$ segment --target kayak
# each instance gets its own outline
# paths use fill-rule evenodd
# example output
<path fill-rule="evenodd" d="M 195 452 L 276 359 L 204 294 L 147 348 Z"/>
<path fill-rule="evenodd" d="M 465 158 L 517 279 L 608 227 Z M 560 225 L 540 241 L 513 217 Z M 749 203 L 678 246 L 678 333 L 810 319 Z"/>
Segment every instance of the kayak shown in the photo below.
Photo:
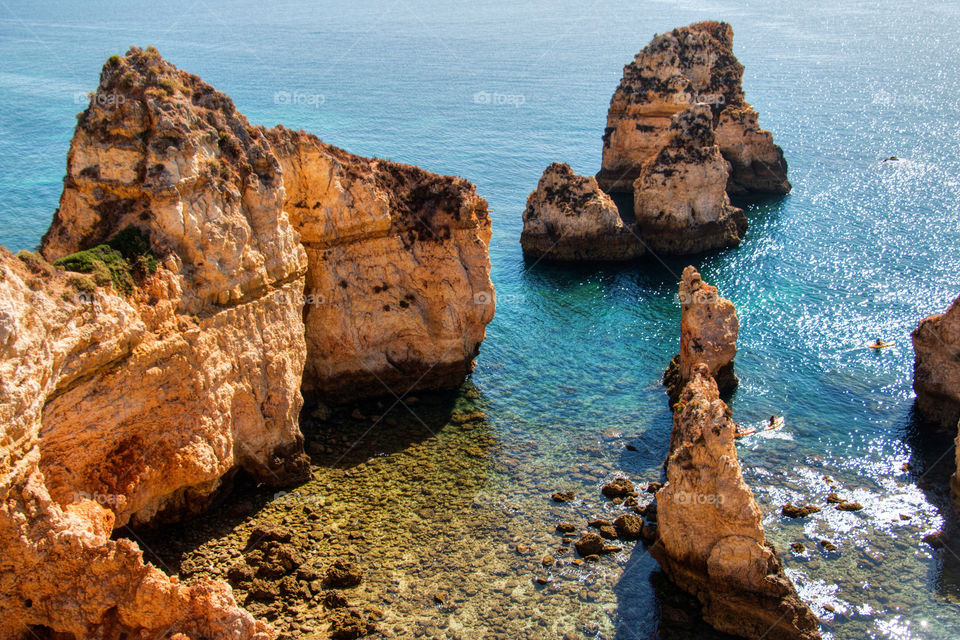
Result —
<path fill-rule="evenodd" d="M 774 419 L 772 426 L 769 422 L 765 422 L 763 428 L 759 431 L 770 431 L 782 427 L 784 423 L 784 417 L 781 416 Z M 735 438 L 743 437 L 757 433 L 758 429 L 753 427 L 743 430 L 736 430 L 734 434 Z"/>
<path fill-rule="evenodd" d="M 885 342 L 880 344 L 873 343 L 868 345 L 867 344 L 868 348 L 875 349 L 879 349 L 891 346 L 895 343 L 889 342 Z"/>

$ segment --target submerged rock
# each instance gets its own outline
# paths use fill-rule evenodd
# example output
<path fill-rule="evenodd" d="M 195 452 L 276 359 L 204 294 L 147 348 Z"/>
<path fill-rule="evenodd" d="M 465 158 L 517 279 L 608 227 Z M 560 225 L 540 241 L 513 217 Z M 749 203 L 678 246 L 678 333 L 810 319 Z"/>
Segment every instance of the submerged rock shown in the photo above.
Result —
<path fill-rule="evenodd" d="M 679 287 L 679 296 L 681 304 L 681 323 L 680 352 L 670 363 L 663 380 L 669 394 L 671 406 L 676 403 L 686 383 L 691 379 L 693 371 L 701 364 L 707 365 L 710 376 L 715 380 L 721 394 L 727 395 L 737 388 L 738 380 L 733 370 L 739 330 L 739 321 L 734 304 L 719 295 L 717 288 L 705 283 L 696 269 L 691 265 L 684 269 Z"/>
<path fill-rule="evenodd" d="M 641 517 L 634 515 L 625 514 L 618 517 L 614 520 L 613 525 L 617 533 L 618 538 L 625 541 L 637 540 L 641 537 L 643 525 L 643 521 Z"/>
<path fill-rule="evenodd" d="M 624 223 L 613 200 L 597 186 L 596 178 L 577 175 L 566 163 L 553 163 L 545 169 L 536 189 L 529 195 L 523 217 L 523 227 L 521 242 L 524 254 L 533 258 L 545 258 L 555 261 L 575 262 L 632 260 L 641 256 L 646 252 L 644 245 L 634 231 Z"/>
<path fill-rule="evenodd" d="M 639 495 L 632 482 L 628 479 L 623 477 L 619 477 L 610 482 L 605 484 L 601 489 L 601 493 L 606 497 L 611 499 L 620 498 L 635 497 Z"/>
<path fill-rule="evenodd" d="M 346 588 L 356 586 L 362 582 L 363 574 L 362 570 L 349 561 L 337 560 L 327 570 L 325 581 L 328 586 L 335 588 Z"/>
<path fill-rule="evenodd" d="M 802 518 L 821 511 L 821 509 L 813 505 L 807 505 L 803 507 L 796 506 L 791 503 L 787 503 L 781 508 L 782 515 L 792 518 Z"/>
<path fill-rule="evenodd" d="M 817 619 L 799 597 L 793 585 L 784 573 L 782 563 L 774 548 L 766 541 L 761 523 L 762 515 L 750 490 L 743 479 L 734 444 L 734 426 L 730 410 L 719 397 L 719 392 L 706 364 L 701 363 L 695 369 L 675 409 L 666 484 L 657 494 L 659 542 L 649 550 L 673 582 L 699 599 L 705 620 L 720 631 L 748 638 L 793 639 L 811 640 L 819 637 Z"/>

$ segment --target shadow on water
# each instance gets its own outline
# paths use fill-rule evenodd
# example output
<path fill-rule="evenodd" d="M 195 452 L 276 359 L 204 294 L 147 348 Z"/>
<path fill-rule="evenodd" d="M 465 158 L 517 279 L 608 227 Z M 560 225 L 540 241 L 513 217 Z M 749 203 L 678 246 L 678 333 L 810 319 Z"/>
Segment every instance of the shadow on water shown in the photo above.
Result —
<path fill-rule="evenodd" d="M 684 266 L 689 265 L 689 260 L 682 258 L 669 258 L 665 260 L 649 257 L 630 263 L 605 262 L 601 263 L 561 263 L 525 257 L 521 277 L 527 289 L 535 291 L 540 288 L 547 287 L 556 292 L 562 292 L 581 286 L 585 281 L 594 282 L 605 290 L 611 290 L 627 282 L 652 295 L 672 295 L 675 291 L 679 276 Z"/>
<path fill-rule="evenodd" d="M 905 439 L 912 452 L 909 464 L 917 486 L 923 491 L 928 501 L 937 508 L 944 521 L 942 529 L 945 547 L 933 552 L 938 562 L 938 574 L 934 579 L 934 587 L 939 594 L 960 603 L 960 542 L 960 502 L 952 496 L 950 479 L 955 470 L 954 431 L 924 420 L 914 405 L 910 413 Z"/>
<path fill-rule="evenodd" d="M 305 439 L 305 450 L 311 456 L 311 465 L 325 467 L 350 467 L 361 464 L 373 456 L 389 455 L 435 436 L 455 417 L 457 399 L 464 394 L 463 388 L 453 391 L 420 393 L 407 395 L 402 401 L 391 395 L 348 405 L 317 410 L 318 405 L 312 401 L 301 413 L 300 426 Z M 474 388 L 468 382 L 465 387 Z"/>
<path fill-rule="evenodd" d="M 326 471 L 347 472 L 375 458 L 389 456 L 423 444 L 431 438 L 444 437 L 445 432 L 463 428 L 456 423 L 485 421 L 482 400 L 470 404 L 467 410 L 456 408 L 458 400 L 466 394 L 479 395 L 469 382 L 464 387 L 455 391 L 418 394 L 416 402 L 394 404 L 395 397 L 372 399 L 353 405 L 329 409 L 323 419 L 318 418 L 316 402 L 306 406 L 301 413 L 300 424 L 314 477 Z M 271 487 L 261 483 L 241 469 L 233 475 L 225 476 L 223 488 L 207 510 L 197 516 L 177 522 L 134 528 L 126 526 L 116 529 L 113 538 L 128 538 L 138 543 L 143 550 L 145 559 L 172 575 L 195 573 L 190 558 L 205 544 L 228 536 L 239 526 L 248 521 L 267 517 L 286 501 L 301 495 L 309 496 L 316 493 L 315 481 L 284 488 Z M 473 431 L 477 438 L 482 438 L 484 429 Z"/>
<path fill-rule="evenodd" d="M 732 636 L 718 632 L 703 621 L 698 602 L 673 584 L 662 571 L 643 545 L 637 544 L 615 588 L 618 603 L 615 640 L 732 640 Z"/>

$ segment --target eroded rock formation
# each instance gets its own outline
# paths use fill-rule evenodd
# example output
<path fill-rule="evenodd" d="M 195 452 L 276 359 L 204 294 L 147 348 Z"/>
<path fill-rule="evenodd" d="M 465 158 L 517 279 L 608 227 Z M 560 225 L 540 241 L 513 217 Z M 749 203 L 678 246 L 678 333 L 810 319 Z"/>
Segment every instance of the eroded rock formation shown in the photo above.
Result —
<path fill-rule="evenodd" d="M 545 257 L 555 261 L 613 261 L 632 260 L 643 255 L 647 250 L 635 231 L 624 223 L 613 200 L 599 188 L 595 179 L 575 174 L 569 165 L 562 163 L 553 163 L 545 169 L 536 189 L 529 195 L 523 216 L 522 249 L 527 256 L 535 258 Z"/>
<path fill-rule="evenodd" d="M 702 105 L 696 105 L 673 116 L 667 132 L 667 142 L 655 157 L 644 163 L 634 184 L 634 208 L 637 232 L 651 250 L 659 254 L 679 255 L 699 253 L 709 250 L 737 246 L 746 230 L 747 222 L 742 210 L 731 205 L 727 191 L 727 164 L 720 152 L 711 124 L 710 108 Z"/>
<path fill-rule="evenodd" d="M 811 640 L 820 637 L 817 619 L 798 596 L 794 586 L 783 572 L 782 562 L 772 545 L 766 541 L 761 521 L 762 515 L 750 490 L 743 479 L 734 444 L 734 425 L 729 407 L 719 398 L 719 392 L 706 363 L 698 363 L 675 408 L 666 483 L 657 493 L 658 540 L 649 550 L 674 583 L 699 599 L 704 619 L 720 631 L 752 639 Z"/>
<path fill-rule="evenodd" d="M 681 304 L 681 324 L 680 353 L 673 358 L 664 376 L 664 381 L 671 399 L 671 405 L 676 403 L 683 389 L 692 378 L 694 372 L 700 364 L 706 365 L 710 376 L 715 380 L 720 392 L 724 394 L 732 392 L 739 382 L 734 372 L 734 360 L 737 350 L 739 323 L 735 305 L 719 295 L 717 288 L 704 282 L 699 273 L 692 265 L 684 269 L 679 287 L 679 297 Z"/>
<path fill-rule="evenodd" d="M 604 139 L 602 167 L 597 179 L 603 190 L 630 192 L 644 164 L 656 156 L 669 141 L 671 121 L 675 115 L 697 104 L 707 105 L 712 115 L 712 125 L 717 131 L 719 150 L 731 165 L 729 184 L 730 193 L 787 193 L 791 188 L 786 176 L 787 168 L 781 149 L 774 144 L 770 133 L 759 128 L 756 113 L 746 102 L 742 87 L 743 68 L 733 53 L 733 30 L 729 24 L 711 21 L 698 23 L 657 36 L 624 69 L 624 75 L 611 100 Z"/>
<path fill-rule="evenodd" d="M 783 152 L 773 141 L 771 133 L 759 127 L 757 114 L 745 100 L 742 87 L 743 68 L 732 51 L 733 31 L 727 23 L 701 22 L 657 36 L 625 67 L 623 77 L 611 100 L 603 143 L 602 165 L 595 185 L 550 166 L 527 203 L 522 241 L 525 254 L 561 260 L 633 260 L 645 251 L 661 255 L 683 255 L 739 245 L 748 224 L 741 210 L 731 205 L 728 194 L 787 193 L 790 189 Z M 595 195 L 598 185 L 605 193 L 626 195 L 634 211 L 623 220 L 614 208 Z M 640 240 L 632 242 L 625 228 Z"/>
<path fill-rule="evenodd" d="M 960 495 L 960 356 L 960 298 L 956 298 L 944 314 L 934 314 L 922 320 L 912 334 L 912 339 L 915 355 L 913 387 L 916 393 L 917 408 L 925 418 L 949 429 L 958 428 L 956 463 L 957 470 L 951 479 L 955 495 Z"/>
<path fill-rule="evenodd" d="M 304 391 L 317 393 L 326 401 L 408 392 L 417 389 L 453 388 L 473 369 L 473 362 L 495 310 L 487 247 L 492 233 L 486 200 L 478 196 L 473 185 L 463 179 L 433 174 L 412 166 L 352 155 L 318 140 L 315 136 L 280 128 L 264 131 L 283 170 L 287 209 L 308 256 L 305 312 L 307 351 Z"/>
<path fill-rule="evenodd" d="M 18 637 L 33 626 L 86 638 L 154 637 L 169 632 L 188 637 L 266 638 L 272 632 L 236 605 L 225 583 L 201 582 L 187 588 L 144 563 L 134 543 L 108 539 L 116 527 L 165 521 L 202 510 L 239 469 L 272 486 L 306 479 L 310 471 L 298 425 L 302 385 L 330 400 L 459 384 L 467 374 L 494 309 L 487 248 L 491 230 L 485 202 L 468 182 L 393 163 L 350 156 L 307 135 L 252 127 L 225 95 L 163 60 L 155 50 L 134 50 L 105 64 L 97 94 L 79 120 L 70 150 L 61 204 L 42 243 L 42 256 L 75 273 L 57 271 L 38 255 L 0 256 L 0 435 L 2 475 L 0 511 L 0 637 Z M 133 239 L 144 246 L 127 256 L 123 243 Z"/>
<path fill-rule="evenodd" d="M 113 100 L 93 100 L 78 122 L 67 160 L 67 175 L 60 205 L 41 249 L 51 262 L 100 243 L 130 226 L 142 229 L 161 260 L 160 268 L 121 309 L 122 317 L 98 308 L 104 289 L 93 293 L 91 310 L 104 326 L 121 324 L 126 336 L 102 362 L 74 361 L 44 400 L 41 467 L 51 496 L 65 504 L 76 491 L 116 496 L 116 525 L 149 521 L 165 511 L 199 511 L 227 473 L 242 467 L 262 481 L 279 486 L 307 476 L 307 463 L 297 422 L 302 402 L 299 389 L 305 358 L 301 301 L 308 260 L 283 206 L 284 190 L 278 164 L 263 136 L 236 111 L 231 101 L 198 78 L 176 69 L 154 52 L 134 51 L 125 58 L 112 59 L 104 67 L 98 92 Z M 56 343 L 69 328 L 50 325 L 46 339 Z M 103 344 L 106 337 L 92 333 L 86 340 Z"/>
<path fill-rule="evenodd" d="M 206 580 L 185 587 L 145 562 L 135 543 L 109 539 L 116 523 L 155 509 L 198 484 L 205 494 L 243 453 L 237 427 L 251 435 L 250 450 L 272 445 L 298 447 L 296 422 L 267 426 L 267 415 L 228 416 L 233 402 L 238 409 L 249 408 L 250 385 L 264 382 L 230 370 L 219 343 L 230 333 L 237 337 L 227 345 L 242 349 L 247 359 L 262 357 L 263 343 L 240 344 L 251 325 L 278 332 L 287 330 L 283 313 L 269 300 L 248 303 L 258 310 L 228 332 L 218 328 L 178 330 L 174 312 L 178 277 L 162 265 L 145 290 L 129 300 L 104 288 L 93 294 L 36 260 L 28 265 L 0 247 L 0 497 L 0 637 L 15 639 L 45 629 L 79 638 L 169 637 L 188 638 L 216 637 L 265 640 L 274 634 L 237 606 L 226 584 Z M 169 422 L 147 421 L 140 406 L 157 411 Z M 284 400 L 298 407 L 297 390 L 293 384 Z M 137 440 L 138 447 L 118 451 L 117 441 Z M 67 399 L 74 403 L 71 417 L 65 418 Z M 284 371 L 279 371 L 274 386 L 284 383 Z M 157 304 L 144 303 L 156 294 Z M 296 359 L 284 366 L 297 367 Z"/>

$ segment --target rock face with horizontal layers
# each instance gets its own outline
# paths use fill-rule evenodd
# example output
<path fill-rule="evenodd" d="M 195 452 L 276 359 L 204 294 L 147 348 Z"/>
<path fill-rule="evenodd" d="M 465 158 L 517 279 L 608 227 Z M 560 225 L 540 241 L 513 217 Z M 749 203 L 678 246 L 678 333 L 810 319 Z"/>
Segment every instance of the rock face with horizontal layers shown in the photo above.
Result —
<path fill-rule="evenodd" d="M 935 314 L 923 319 L 912 333 L 912 340 L 915 356 L 913 386 L 917 397 L 916 401 L 919 412 L 927 419 L 949 429 L 958 428 L 956 463 L 956 471 L 952 478 L 953 491 L 960 497 L 960 298 L 956 298 L 944 314 Z"/>
<path fill-rule="evenodd" d="M 733 30 L 729 24 L 711 21 L 698 23 L 657 36 L 624 69 L 623 77 L 611 100 L 604 137 L 602 167 L 597 177 L 600 187 L 609 192 L 631 192 L 644 164 L 656 157 L 672 137 L 669 130 L 674 116 L 698 104 L 706 105 L 711 113 L 711 126 L 716 129 L 720 152 L 731 165 L 728 188 L 731 193 L 786 193 L 791 189 L 787 177 L 787 166 L 780 148 L 774 145 L 771 133 L 758 128 L 756 112 L 746 103 L 742 87 L 743 67 L 733 54 Z"/>
<path fill-rule="evenodd" d="M 486 205 L 469 183 L 389 162 L 359 158 L 323 144 L 311 136 L 251 126 L 225 95 L 162 59 L 156 51 L 135 49 L 106 63 L 96 95 L 80 118 L 70 149 L 61 204 L 42 243 L 42 254 L 14 257 L 0 247 L 0 558 L 0 638 L 29 635 L 29 627 L 96 638 L 158 637 L 168 631 L 186 638 L 268 638 L 273 632 L 236 606 L 227 584 L 207 581 L 185 587 L 146 564 L 133 543 L 109 537 L 120 526 L 156 524 L 201 511 L 241 469 L 266 485 L 288 485 L 308 478 L 309 466 L 298 425 L 305 362 L 312 358 L 305 385 L 337 398 L 371 395 L 381 379 L 391 388 L 455 385 L 467 374 L 494 307 L 487 252 L 490 228 Z M 67 272 L 55 271 L 46 260 L 57 261 Z"/>
<path fill-rule="evenodd" d="M 699 273 L 692 265 L 684 269 L 679 287 L 679 297 L 681 304 L 681 324 L 680 353 L 672 359 L 664 378 L 671 400 L 671 405 L 676 403 L 683 389 L 692 378 L 694 372 L 700 364 L 706 365 L 710 376 L 715 380 L 721 394 L 728 394 L 738 386 L 738 380 L 734 372 L 734 359 L 736 355 L 739 324 L 737 312 L 732 302 L 720 296 L 717 288 L 704 282 Z"/>
<path fill-rule="evenodd" d="M 495 308 L 488 250 L 491 228 L 486 200 L 478 196 L 473 185 L 463 179 L 433 174 L 412 166 L 352 155 L 324 143 L 311 135 L 278 127 L 263 131 L 282 167 L 287 209 L 308 256 L 304 317 L 307 351 L 303 390 L 317 394 L 325 403 L 393 393 L 399 395 L 418 389 L 452 388 L 458 386 L 470 372 Z"/>
<path fill-rule="evenodd" d="M 210 484 L 242 456 L 238 430 L 248 432 L 251 450 L 269 442 L 297 446 L 296 422 L 274 426 L 278 433 L 266 433 L 264 408 L 256 426 L 252 415 L 238 416 L 232 428 L 226 415 L 235 401 L 239 413 L 251 385 L 267 382 L 223 367 L 230 361 L 218 349 L 225 332 L 210 327 L 178 331 L 175 294 L 182 280 L 164 264 L 143 290 L 128 299 L 104 287 L 92 293 L 73 276 L 56 272 L 34 257 L 25 263 L 0 247 L 0 445 L 0 612 L 0 638 L 32 638 L 46 630 L 81 638 L 116 640 L 133 637 L 230 638 L 265 640 L 275 635 L 236 604 L 227 584 L 204 579 L 186 587 L 144 562 L 140 550 L 128 540 L 110 540 L 116 523 L 166 503 L 164 492 Z M 284 316 L 268 301 L 248 304 L 263 307 L 248 323 L 276 333 L 288 329 L 287 325 L 270 327 Z M 239 345 L 246 333 L 242 324 L 231 331 L 246 358 L 255 358 L 264 344 Z M 142 448 L 117 451 L 118 458 L 109 457 L 124 429 L 127 442 L 136 437 Z M 163 411 L 168 423 L 147 422 L 140 405 Z M 68 424 L 60 414 L 66 410 L 63 397 L 75 404 Z M 190 370 L 200 359 L 222 370 Z M 200 405 L 207 393 L 222 397 L 220 404 L 207 400 L 203 416 Z M 52 459 L 45 439 L 52 438 L 59 459 Z M 101 393 L 117 403 L 111 412 L 99 397 Z M 292 386 L 285 402 L 296 404 L 296 386 Z M 163 398 L 175 405 L 167 410 L 160 404 Z M 184 413 L 180 419 L 169 415 L 177 408 Z M 218 421 L 224 431 L 213 433 Z M 157 295 L 157 303 L 144 302 Z"/>
<path fill-rule="evenodd" d="M 529 195 L 523 217 L 523 227 L 521 242 L 524 254 L 533 258 L 545 258 L 555 261 L 613 261 L 632 260 L 644 255 L 646 249 L 636 233 L 624 223 L 613 200 L 599 188 L 595 179 L 575 174 L 569 165 L 562 163 L 553 163 L 545 169 L 536 189 Z"/>
<path fill-rule="evenodd" d="M 654 158 L 645 162 L 634 184 L 634 207 L 637 231 L 651 251 L 662 254 L 679 255 L 699 253 L 714 249 L 737 246 L 746 230 L 747 222 L 742 210 L 731 205 L 727 191 L 727 164 L 720 152 L 711 124 L 711 113 L 709 107 L 698 105 L 685 110 L 673 116 L 665 145 Z"/>
<path fill-rule="evenodd" d="M 734 425 L 729 407 L 719 398 L 719 391 L 705 363 L 696 366 L 675 410 L 670 452 L 667 465 L 667 482 L 657 493 L 658 541 L 649 549 L 671 581 L 700 600 L 704 620 L 720 631 L 755 640 L 811 640 L 820 638 L 817 619 L 799 597 L 794 586 L 783 572 L 782 562 L 772 545 L 766 541 L 761 521 L 762 516 L 751 491 L 743 479 L 734 444 Z"/>

